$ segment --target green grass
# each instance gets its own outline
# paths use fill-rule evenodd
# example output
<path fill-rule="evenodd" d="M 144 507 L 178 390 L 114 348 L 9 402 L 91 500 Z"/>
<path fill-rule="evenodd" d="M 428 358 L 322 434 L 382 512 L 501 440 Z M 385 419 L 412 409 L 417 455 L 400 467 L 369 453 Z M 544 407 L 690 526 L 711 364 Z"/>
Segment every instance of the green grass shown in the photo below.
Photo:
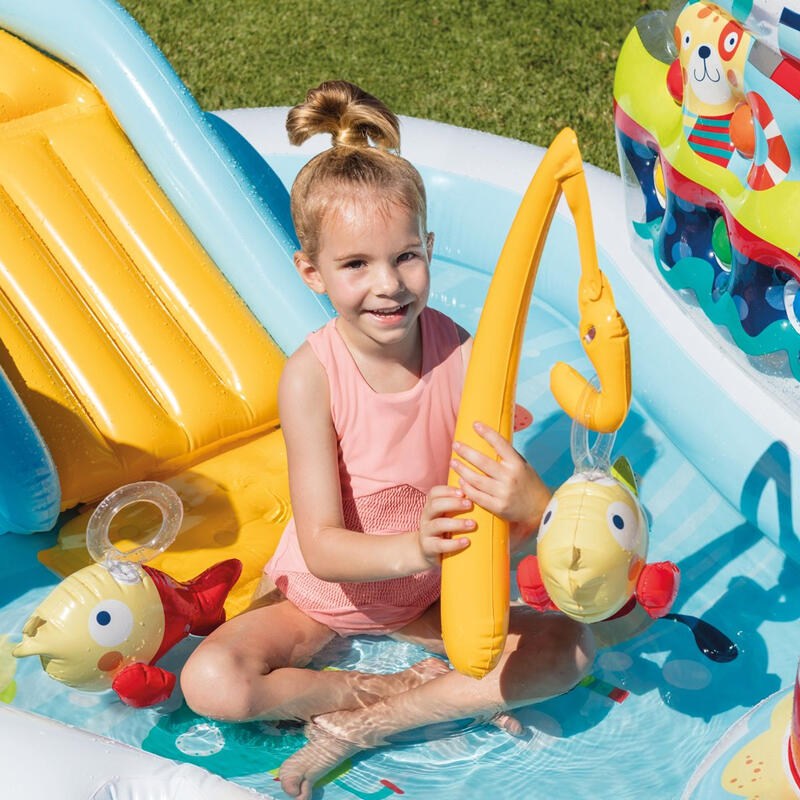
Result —
<path fill-rule="evenodd" d="M 670 0 L 456 0 L 365 2 L 337 0 L 121 0 L 159 46 L 204 109 L 297 104 L 308 89 L 328 78 L 350 79 L 385 101 L 395 112 L 470 127 L 544 145 L 566 124 L 576 129 L 585 159 L 609 170 L 617 171 L 612 118 L 613 71 L 621 43 L 638 17 L 654 8 L 666 8 Z"/>

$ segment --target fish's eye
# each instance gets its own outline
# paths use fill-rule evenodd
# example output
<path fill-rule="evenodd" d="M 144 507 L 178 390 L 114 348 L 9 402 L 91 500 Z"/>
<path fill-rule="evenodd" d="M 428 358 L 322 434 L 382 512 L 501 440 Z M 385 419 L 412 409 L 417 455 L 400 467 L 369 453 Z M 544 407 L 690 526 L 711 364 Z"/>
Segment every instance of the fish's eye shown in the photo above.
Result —
<path fill-rule="evenodd" d="M 551 525 L 558 508 L 558 500 L 553 496 L 546 507 L 541 520 L 537 537 L 537 541 L 541 541 L 543 537 Z"/>
<path fill-rule="evenodd" d="M 623 501 L 616 501 L 609 504 L 606 514 L 608 528 L 615 540 L 625 551 L 634 552 L 639 543 L 640 535 L 639 517 L 635 510 Z"/>
<path fill-rule="evenodd" d="M 90 613 L 88 623 L 89 632 L 93 640 L 99 645 L 105 647 L 110 647 L 118 645 L 128 639 L 132 631 L 134 621 L 132 612 L 126 604 L 118 600 L 106 599 L 97 604 Z"/>

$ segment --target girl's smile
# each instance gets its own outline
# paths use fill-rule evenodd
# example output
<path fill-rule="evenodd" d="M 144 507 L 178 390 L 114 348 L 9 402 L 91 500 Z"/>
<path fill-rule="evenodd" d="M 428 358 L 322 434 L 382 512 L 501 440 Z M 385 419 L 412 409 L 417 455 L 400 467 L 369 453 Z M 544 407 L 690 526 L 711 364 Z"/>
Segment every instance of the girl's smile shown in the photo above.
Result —
<path fill-rule="evenodd" d="M 387 308 L 369 310 L 363 313 L 370 314 L 380 325 L 391 325 L 404 320 L 410 308 L 410 303 Z"/>

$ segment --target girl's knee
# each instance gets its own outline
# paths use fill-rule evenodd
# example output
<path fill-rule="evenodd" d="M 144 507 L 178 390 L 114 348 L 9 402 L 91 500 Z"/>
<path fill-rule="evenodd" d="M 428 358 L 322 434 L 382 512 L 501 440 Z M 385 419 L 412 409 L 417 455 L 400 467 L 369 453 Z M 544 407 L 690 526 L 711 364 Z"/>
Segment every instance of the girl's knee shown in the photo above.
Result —
<path fill-rule="evenodd" d="M 590 671 L 593 664 L 596 652 L 595 640 L 589 625 L 562 616 L 560 628 L 556 636 L 556 649 L 555 655 L 560 665 L 559 673 L 563 681 L 563 691 L 568 691 L 583 679 Z"/>
<path fill-rule="evenodd" d="M 238 656 L 227 648 L 217 646 L 210 644 L 198 648 L 187 661 L 180 675 L 181 687 L 186 703 L 195 713 L 211 718 L 230 721 L 249 720 L 253 715 L 251 689 L 253 676 L 248 674 L 246 667 Z"/>
<path fill-rule="evenodd" d="M 515 639 L 512 644 L 516 651 L 509 657 L 514 674 L 527 674 L 528 687 L 537 695 L 544 697 L 554 696 L 569 691 L 589 673 L 594 660 L 596 648 L 593 634 L 588 626 L 558 613 L 538 614 L 525 614 L 515 621 L 514 629 Z"/>

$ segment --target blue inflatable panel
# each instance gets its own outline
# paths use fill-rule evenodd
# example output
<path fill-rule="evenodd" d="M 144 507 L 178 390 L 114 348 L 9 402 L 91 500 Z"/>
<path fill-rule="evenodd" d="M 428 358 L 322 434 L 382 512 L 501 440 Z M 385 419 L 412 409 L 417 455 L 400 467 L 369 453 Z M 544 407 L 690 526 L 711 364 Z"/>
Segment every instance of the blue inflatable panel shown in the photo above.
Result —
<path fill-rule="evenodd" d="M 295 233 L 290 208 L 290 194 L 276 173 L 245 137 L 226 121 L 214 113 L 206 112 L 204 117 L 221 138 L 274 216 L 277 223 L 281 226 L 283 235 L 291 242 L 292 249 L 299 249 L 300 245 Z"/>
<path fill-rule="evenodd" d="M 54 526 L 59 512 L 61 495 L 59 481 L 53 460 L 38 430 L 2 369 L 0 369 L 0 467 L 0 532 L 23 533 L 48 530 Z"/>
<path fill-rule="evenodd" d="M 330 314 L 326 302 L 309 292 L 295 272 L 291 259 L 297 243 L 288 231 L 286 215 L 276 216 L 223 141 L 158 48 L 127 12 L 112 0 L 38 0 L 30 4 L 15 0 L 0 0 L 0 26 L 70 65 L 92 80 L 157 182 L 214 261 L 282 350 L 290 354 L 304 339 L 308 331 L 325 324 Z"/>

